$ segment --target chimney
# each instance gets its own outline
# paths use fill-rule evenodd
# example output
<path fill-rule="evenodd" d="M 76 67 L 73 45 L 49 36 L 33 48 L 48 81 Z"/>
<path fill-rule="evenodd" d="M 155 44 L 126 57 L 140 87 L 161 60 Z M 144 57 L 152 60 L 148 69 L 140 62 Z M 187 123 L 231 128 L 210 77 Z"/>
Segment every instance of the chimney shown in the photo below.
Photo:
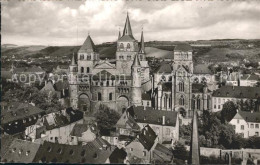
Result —
<path fill-rule="evenodd" d="M 163 116 L 162 119 L 162 124 L 165 125 L 165 116 Z"/>

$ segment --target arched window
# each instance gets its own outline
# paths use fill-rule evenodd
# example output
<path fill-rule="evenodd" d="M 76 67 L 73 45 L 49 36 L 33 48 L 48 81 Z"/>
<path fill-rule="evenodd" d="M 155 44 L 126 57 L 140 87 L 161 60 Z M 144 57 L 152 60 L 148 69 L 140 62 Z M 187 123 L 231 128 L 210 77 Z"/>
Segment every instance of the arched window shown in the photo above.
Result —
<path fill-rule="evenodd" d="M 90 68 L 88 66 L 86 72 L 89 73 L 90 72 Z"/>
<path fill-rule="evenodd" d="M 82 53 L 80 56 L 80 60 L 84 60 L 84 55 Z"/>
<path fill-rule="evenodd" d="M 130 43 L 128 43 L 127 46 L 127 50 L 131 49 L 130 48 Z"/>
<path fill-rule="evenodd" d="M 81 73 L 84 73 L 84 67 L 81 67 Z"/>
<path fill-rule="evenodd" d="M 197 109 L 200 109 L 200 98 L 198 96 L 197 101 Z"/>
<path fill-rule="evenodd" d="M 101 96 L 102 96 L 100 92 L 98 92 L 98 101 L 101 101 Z"/>
<path fill-rule="evenodd" d="M 123 50 L 124 48 L 124 46 L 122 42 L 120 45 L 120 50 Z"/>
<path fill-rule="evenodd" d="M 182 95 L 179 100 L 179 104 L 182 105 L 184 105 L 184 97 Z"/>
<path fill-rule="evenodd" d="M 180 82 L 179 83 L 179 91 L 182 92 L 184 91 L 184 82 L 182 81 Z"/>

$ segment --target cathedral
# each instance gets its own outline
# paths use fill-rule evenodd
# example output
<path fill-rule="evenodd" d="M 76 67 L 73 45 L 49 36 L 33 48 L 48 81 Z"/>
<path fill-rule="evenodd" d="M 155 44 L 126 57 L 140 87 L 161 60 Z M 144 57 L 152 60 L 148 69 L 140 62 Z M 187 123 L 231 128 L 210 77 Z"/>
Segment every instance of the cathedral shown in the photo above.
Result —
<path fill-rule="evenodd" d="M 70 101 L 71 108 L 82 110 L 89 114 L 93 114 L 99 108 L 101 104 L 115 110 L 121 114 L 130 106 L 150 106 L 157 110 L 179 111 L 188 116 L 192 109 L 207 110 L 210 106 L 210 91 L 205 84 L 198 83 L 194 84 L 192 77 L 195 73 L 192 56 L 192 47 L 187 44 L 181 44 L 176 46 L 173 52 L 173 60 L 169 61 L 163 61 L 154 73 L 151 73 L 146 56 L 144 41 L 144 35 L 142 30 L 140 43 L 134 38 L 128 14 L 127 15 L 122 37 L 120 33 L 117 41 L 117 46 L 114 60 L 101 60 L 98 52 L 94 43 L 89 35 L 75 56 L 73 53 L 71 64 L 69 67 Z M 197 74 L 204 74 L 199 67 Z"/>

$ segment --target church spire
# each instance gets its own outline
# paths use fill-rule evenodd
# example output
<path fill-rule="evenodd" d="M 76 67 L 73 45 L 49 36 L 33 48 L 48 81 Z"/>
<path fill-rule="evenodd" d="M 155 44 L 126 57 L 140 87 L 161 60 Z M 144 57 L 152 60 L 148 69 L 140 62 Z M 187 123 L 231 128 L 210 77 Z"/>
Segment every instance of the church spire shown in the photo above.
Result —
<path fill-rule="evenodd" d="M 121 37 L 121 32 L 119 27 L 119 30 L 118 39 L 122 38 Z"/>
<path fill-rule="evenodd" d="M 131 25 L 130 22 L 128 14 L 128 13 L 127 11 L 127 16 L 124 28 L 123 32 L 123 36 L 128 35 L 129 36 L 133 36 L 132 33 Z"/>
<path fill-rule="evenodd" d="M 76 63 L 74 54 L 73 52 L 71 63 L 71 65 L 76 65 Z"/>
<path fill-rule="evenodd" d="M 195 165 L 199 165 L 200 163 L 200 153 L 199 140 L 198 129 L 197 112 L 198 111 L 194 110 L 193 113 L 192 127 L 192 131 L 190 147 L 190 155 L 189 162 L 190 160 L 189 164 Z"/>
<path fill-rule="evenodd" d="M 134 59 L 132 67 L 133 65 L 133 67 L 137 67 L 141 66 L 140 61 L 138 55 L 139 54 L 136 54 Z"/>
<path fill-rule="evenodd" d="M 141 42 L 139 53 L 140 53 L 144 54 L 145 52 L 144 40 L 143 33 L 143 29 L 142 27 L 141 39 L 140 43 Z"/>

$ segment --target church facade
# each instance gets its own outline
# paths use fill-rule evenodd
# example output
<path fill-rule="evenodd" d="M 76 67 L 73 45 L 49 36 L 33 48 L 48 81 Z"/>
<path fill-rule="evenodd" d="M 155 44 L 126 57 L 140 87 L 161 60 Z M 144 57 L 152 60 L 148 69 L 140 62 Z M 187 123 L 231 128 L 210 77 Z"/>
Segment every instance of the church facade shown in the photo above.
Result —
<path fill-rule="evenodd" d="M 98 109 L 101 104 L 117 111 L 122 114 L 129 106 L 150 106 L 157 110 L 175 111 L 179 111 L 189 115 L 192 109 L 207 110 L 210 106 L 210 91 L 205 83 L 195 83 L 192 79 L 196 73 L 194 69 L 192 49 L 190 45 L 186 44 L 180 44 L 176 46 L 173 52 L 173 61 L 164 61 L 154 73 L 151 73 L 146 56 L 143 31 L 141 35 L 140 45 L 133 35 L 128 13 L 122 35 L 121 37 L 120 33 L 117 42 L 117 48 L 114 60 L 101 60 L 95 45 L 89 35 L 75 56 L 73 55 L 69 69 L 70 75 L 70 103 L 73 108 L 82 110 L 92 114 Z M 152 104 L 146 105 L 142 105 L 144 97 Z"/>

